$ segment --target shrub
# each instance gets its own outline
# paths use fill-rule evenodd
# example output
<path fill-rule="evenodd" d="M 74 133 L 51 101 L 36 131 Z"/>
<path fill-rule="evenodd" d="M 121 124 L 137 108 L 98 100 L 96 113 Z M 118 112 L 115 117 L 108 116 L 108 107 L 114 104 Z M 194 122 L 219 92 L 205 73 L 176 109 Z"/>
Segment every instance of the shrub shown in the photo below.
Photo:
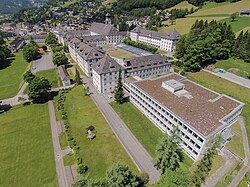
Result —
<path fill-rule="evenodd" d="M 86 173 L 88 168 L 86 165 L 81 164 L 79 165 L 78 166 L 76 170 L 77 170 L 77 173 L 82 174 Z"/>
<path fill-rule="evenodd" d="M 77 166 L 78 165 L 82 164 L 82 158 L 78 157 L 76 159 Z"/>

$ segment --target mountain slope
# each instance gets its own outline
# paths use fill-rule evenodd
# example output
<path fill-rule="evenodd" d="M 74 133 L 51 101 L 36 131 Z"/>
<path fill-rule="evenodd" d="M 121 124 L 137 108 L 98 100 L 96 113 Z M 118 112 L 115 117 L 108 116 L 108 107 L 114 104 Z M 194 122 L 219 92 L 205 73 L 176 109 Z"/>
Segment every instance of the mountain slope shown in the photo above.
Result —
<path fill-rule="evenodd" d="M 23 8 L 33 7 L 35 6 L 39 6 L 43 4 L 47 0 L 0 0 L 0 14 L 7 14 L 15 12 Z"/>

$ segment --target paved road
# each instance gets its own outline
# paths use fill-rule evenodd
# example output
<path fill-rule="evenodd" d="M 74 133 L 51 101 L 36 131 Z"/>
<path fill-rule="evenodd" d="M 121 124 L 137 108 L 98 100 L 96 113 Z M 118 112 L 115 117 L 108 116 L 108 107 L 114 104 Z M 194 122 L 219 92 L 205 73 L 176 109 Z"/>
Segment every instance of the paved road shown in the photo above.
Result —
<path fill-rule="evenodd" d="M 244 177 L 246 173 L 250 170 L 250 154 L 249 145 L 248 141 L 247 134 L 245 127 L 244 119 L 241 117 L 240 116 L 239 121 L 242 132 L 243 142 L 245 154 L 244 165 L 237 175 L 235 177 L 229 186 L 230 187 L 236 187 L 239 183 Z"/>
<path fill-rule="evenodd" d="M 245 87 L 250 88 L 250 80 L 244 78 L 236 75 L 232 73 L 228 72 L 222 73 L 215 73 L 207 70 L 203 70 L 210 73 L 211 73 L 215 75 L 223 78 L 230 81 Z"/>
<path fill-rule="evenodd" d="M 43 55 L 41 58 L 32 62 L 32 67 L 31 69 L 32 73 L 35 73 L 39 71 L 51 69 L 56 68 L 56 67 L 53 63 L 52 58 L 52 54 L 50 53 Z"/>
<path fill-rule="evenodd" d="M 150 182 L 152 184 L 159 180 L 160 176 L 159 170 L 158 172 L 152 163 L 153 159 L 152 158 L 131 132 L 125 124 L 117 114 L 108 103 L 106 99 L 100 94 L 98 93 L 91 83 L 91 79 L 85 78 L 82 80 L 89 86 L 91 95 L 92 98 L 103 115 L 118 139 L 124 147 L 127 152 L 136 165 L 139 170 L 148 173 Z"/>
<path fill-rule="evenodd" d="M 222 178 L 222 177 L 226 175 L 228 171 L 230 171 L 236 163 L 237 160 L 236 159 L 234 155 L 229 151 L 225 148 L 222 148 L 221 152 L 223 157 L 226 161 L 223 166 L 222 166 L 211 176 L 210 176 L 202 186 L 203 187 L 212 187 L 216 185 Z"/>
<path fill-rule="evenodd" d="M 59 142 L 58 132 L 57 128 L 57 124 L 55 114 L 53 103 L 54 102 L 50 101 L 48 102 L 50 119 L 52 138 L 54 150 L 54 156 L 56 164 L 56 169 L 58 181 L 59 187 L 67 187 L 69 186 L 67 180 L 67 178 L 63 162 L 63 157 Z"/>

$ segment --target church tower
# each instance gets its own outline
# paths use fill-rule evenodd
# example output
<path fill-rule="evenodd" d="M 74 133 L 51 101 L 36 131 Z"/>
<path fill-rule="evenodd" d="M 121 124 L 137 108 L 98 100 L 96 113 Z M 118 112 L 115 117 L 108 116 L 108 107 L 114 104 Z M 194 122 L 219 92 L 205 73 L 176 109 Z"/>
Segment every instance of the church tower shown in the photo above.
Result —
<path fill-rule="evenodd" d="M 106 24 L 111 24 L 111 16 L 108 12 L 106 15 L 105 25 Z"/>

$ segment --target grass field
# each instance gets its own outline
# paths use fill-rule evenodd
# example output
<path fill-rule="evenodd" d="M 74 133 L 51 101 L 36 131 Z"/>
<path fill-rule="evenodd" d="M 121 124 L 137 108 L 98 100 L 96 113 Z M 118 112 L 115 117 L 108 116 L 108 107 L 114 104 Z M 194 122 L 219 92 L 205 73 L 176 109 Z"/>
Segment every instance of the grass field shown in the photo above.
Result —
<path fill-rule="evenodd" d="M 197 7 L 189 3 L 187 2 L 189 1 L 184 1 L 172 7 L 167 9 L 169 11 L 171 11 L 173 9 L 186 9 L 190 10 L 191 8 L 196 9 Z"/>
<path fill-rule="evenodd" d="M 125 123 L 139 141 L 154 159 L 156 156 L 156 146 L 159 141 L 164 135 L 146 116 L 135 107 L 134 107 L 132 103 L 128 102 L 121 105 L 117 104 L 113 102 L 111 105 Z M 186 171 L 192 165 L 193 161 L 188 157 L 184 154 L 184 161 L 185 162 L 181 163 L 181 168 L 185 169 Z"/>
<path fill-rule="evenodd" d="M 240 125 L 238 122 L 234 124 L 231 127 L 231 128 L 234 132 L 238 133 L 238 135 L 234 135 L 231 139 L 229 143 L 226 144 L 226 147 L 233 152 L 243 159 L 245 158 L 245 154 L 243 144 L 242 132 L 241 131 Z"/>
<path fill-rule="evenodd" d="M 53 187 L 57 186 L 57 181 L 54 158 L 52 141 L 48 109 L 47 103 L 42 105 L 33 105 L 22 107 L 16 107 L 7 112 L 0 115 L 0 161 L 1 159 L 0 168 L 0 176 L 1 182 L 0 186 L 40 186 Z"/>
<path fill-rule="evenodd" d="M 73 165 L 75 162 L 74 154 L 70 153 L 68 154 L 63 157 L 63 161 L 65 166 Z"/>
<path fill-rule="evenodd" d="M 68 146 L 68 142 L 66 138 L 66 134 L 64 132 L 60 134 L 59 137 L 60 146 L 62 150 L 66 147 Z"/>
<path fill-rule="evenodd" d="M 176 19 L 176 23 L 173 25 L 170 25 L 169 22 L 167 21 L 163 23 L 169 26 L 165 27 L 159 29 L 160 32 L 168 32 L 175 28 L 181 34 L 187 34 L 189 31 L 191 27 L 195 22 L 197 19 L 201 19 L 210 21 L 214 20 L 221 21 L 225 21 L 232 25 L 234 33 L 235 32 L 237 32 L 245 28 L 250 26 L 250 23 L 249 18 L 245 17 L 240 17 L 239 16 L 238 21 L 232 22 L 230 22 L 230 15 L 233 13 L 246 9 L 246 7 L 250 7 L 250 1 L 248 0 L 242 0 L 240 1 L 235 3 L 223 2 L 224 3 L 207 2 L 202 8 L 190 15 L 189 15 L 185 18 Z M 181 8 L 186 8 L 187 4 L 183 3 L 184 4 L 179 4 L 175 6 Z"/>
<path fill-rule="evenodd" d="M 221 68 L 225 69 L 225 70 L 235 74 L 239 76 L 241 76 L 245 78 L 248 78 L 248 75 L 250 75 L 250 63 L 247 63 L 243 61 L 244 60 L 229 58 L 231 59 L 224 60 L 220 60 L 215 63 L 215 67 Z"/>
<path fill-rule="evenodd" d="M 242 114 L 245 120 L 246 124 L 246 128 L 249 142 L 250 142 L 250 89 L 247 88 L 231 82 L 217 76 L 204 71 L 199 71 L 201 72 L 193 73 L 189 73 L 187 74 L 188 78 L 195 82 L 213 90 L 230 96 L 239 100 L 245 104 Z"/>
<path fill-rule="evenodd" d="M 37 72 L 36 75 L 40 77 L 46 77 L 44 78 L 48 79 L 52 86 L 52 88 L 56 88 L 62 86 L 62 83 L 60 78 L 59 75 L 57 68 L 53 69 L 51 69 Z"/>
<path fill-rule="evenodd" d="M 132 170 L 138 172 L 130 158 L 125 151 L 122 146 L 119 142 L 107 123 L 102 115 L 92 100 L 89 96 L 85 96 L 83 86 L 78 86 L 73 89 L 68 93 L 66 95 L 65 109 L 68 114 L 68 120 L 72 130 L 72 134 L 77 143 L 80 148 L 79 152 L 84 164 L 88 166 L 88 173 L 91 177 L 96 178 L 100 178 L 104 177 L 107 169 L 111 167 L 114 163 L 118 162 L 122 162 L 128 165 Z M 92 140 L 87 139 L 86 128 L 90 125 L 94 125 L 96 132 L 96 138 Z"/>
<path fill-rule="evenodd" d="M 235 21 L 231 21 L 231 19 L 229 18 L 223 19 L 219 22 L 226 22 L 226 23 L 231 25 L 233 32 L 237 33 L 246 28 L 249 28 L 250 26 L 250 17 L 237 17 Z M 249 6 L 250 8 L 250 5 Z"/>
<path fill-rule="evenodd" d="M 106 53 L 113 57 L 118 58 L 131 58 L 136 57 L 134 55 L 124 50 L 120 49 L 116 49 L 112 50 L 106 51 L 108 52 Z"/>
<path fill-rule="evenodd" d="M 3 99 L 9 98 L 14 96 L 17 94 L 23 83 L 23 75 L 25 72 L 30 66 L 30 64 L 26 61 L 24 60 L 22 51 L 17 53 L 15 53 L 15 59 L 7 66 L 8 64 L 1 65 L 0 68 L 0 100 Z M 7 67 L 4 66 L 6 65 Z"/>

